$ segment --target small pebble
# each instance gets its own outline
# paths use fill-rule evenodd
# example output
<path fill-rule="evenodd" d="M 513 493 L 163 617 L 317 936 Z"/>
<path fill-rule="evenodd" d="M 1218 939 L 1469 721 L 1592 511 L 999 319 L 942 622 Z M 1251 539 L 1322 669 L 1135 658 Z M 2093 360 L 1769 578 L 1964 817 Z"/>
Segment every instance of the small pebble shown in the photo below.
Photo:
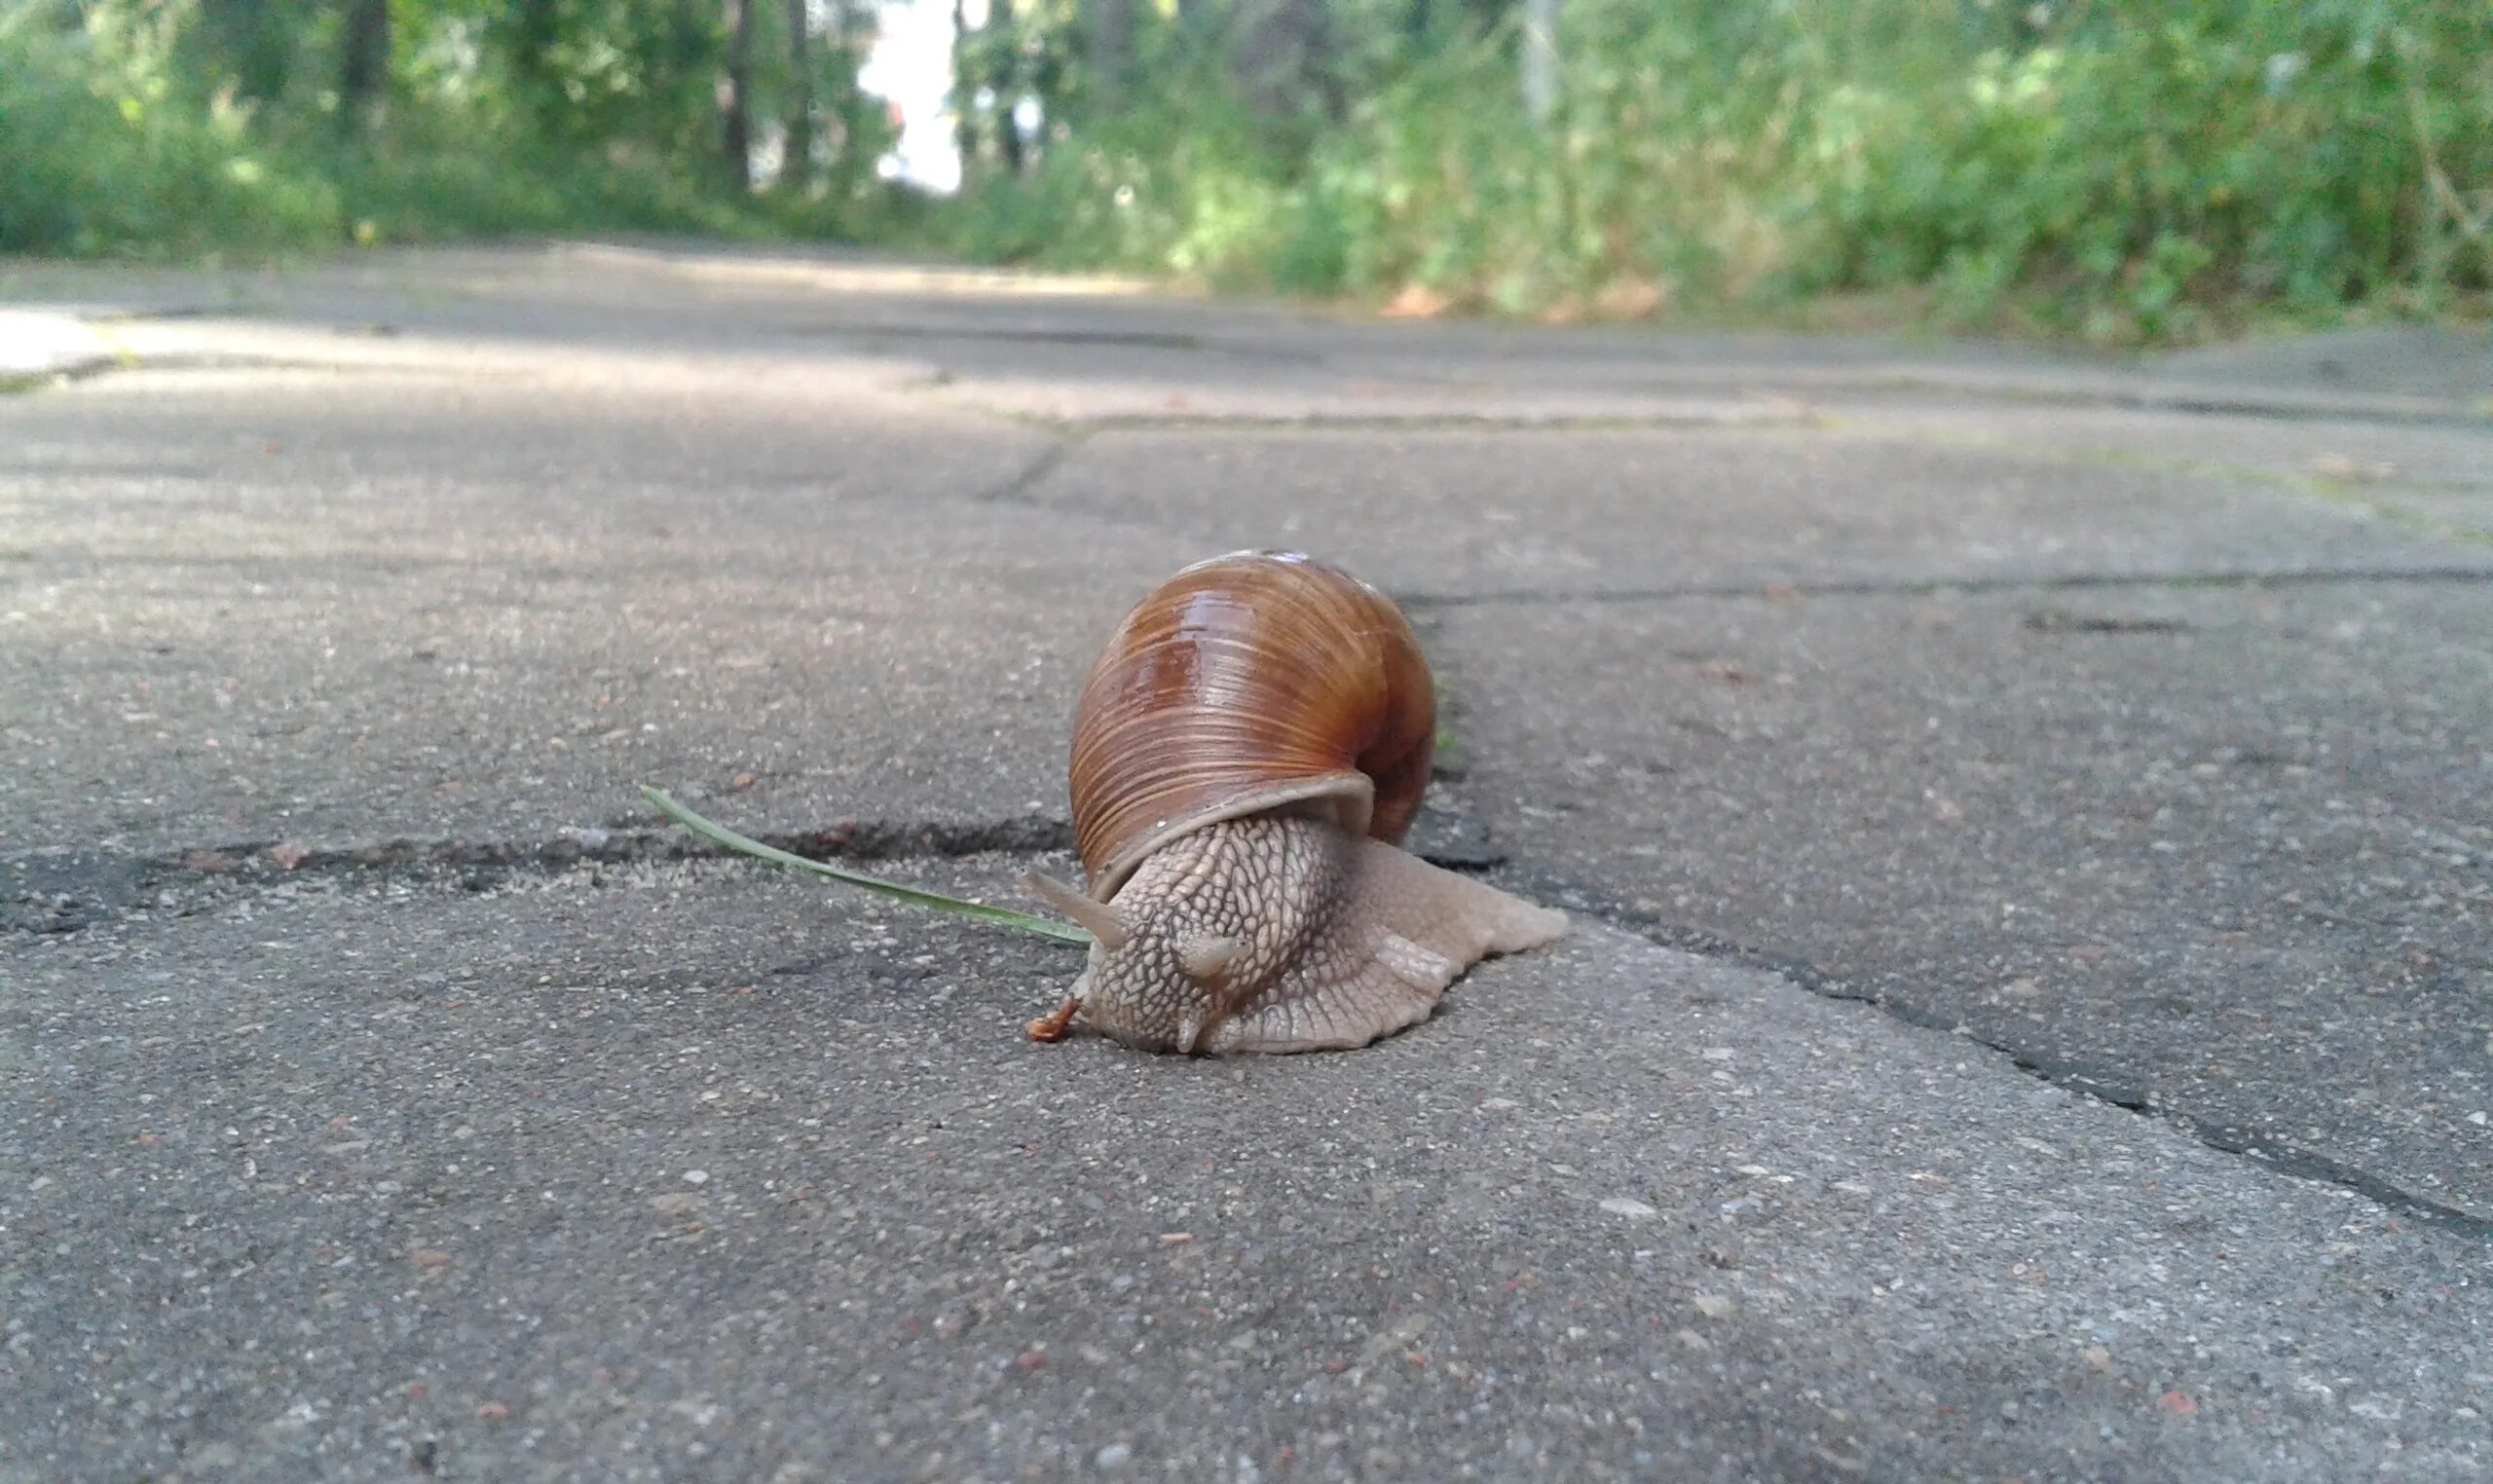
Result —
<path fill-rule="evenodd" d="M 1100 1448 L 1095 1456 L 1095 1465 L 1102 1470 L 1122 1469 L 1133 1458 L 1133 1448 L 1126 1443 L 1115 1443 Z"/>
<path fill-rule="evenodd" d="M 685 1182 L 696 1186 L 704 1185 L 711 1177 L 706 1170 L 697 1169 L 685 1171 L 682 1177 Z"/>
<path fill-rule="evenodd" d="M 1729 1317 L 1734 1310 L 1733 1301 L 1727 1296 L 1718 1294 L 1699 1294 L 1693 1301 L 1693 1307 L 1706 1317 L 1717 1319 Z"/>
<path fill-rule="evenodd" d="M 1655 1207 L 1643 1202 L 1628 1198 L 1615 1197 L 1602 1200 L 1599 1205 L 1603 1210 L 1632 1219 L 1640 1220 L 1653 1217 L 1657 1213 Z"/>

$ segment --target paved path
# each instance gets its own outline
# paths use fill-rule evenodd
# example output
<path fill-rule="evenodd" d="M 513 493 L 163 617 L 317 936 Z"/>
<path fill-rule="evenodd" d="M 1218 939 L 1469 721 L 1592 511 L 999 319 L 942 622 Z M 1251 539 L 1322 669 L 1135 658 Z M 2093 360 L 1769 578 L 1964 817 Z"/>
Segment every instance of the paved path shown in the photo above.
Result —
<path fill-rule="evenodd" d="M 1 269 L 0 631 L 0 1478 L 2482 1479 L 2493 1469 L 2493 358 L 2482 339 L 2388 331 L 2119 364 L 2010 349 L 1354 323 L 1131 290 L 826 257 L 583 246 L 389 255 L 282 276 Z M 1012 872 L 1063 847 L 1063 727 L 1080 672 L 1122 607 L 1181 562 L 1241 544 L 1293 544 L 1345 561 L 1403 598 L 1442 673 L 1452 736 L 1423 845 L 1580 914 L 1560 949 L 1485 966 L 1420 1029 L 1361 1055 L 1199 1064 L 1018 1038 L 1073 970 L 1063 952 L 868 904 L 692 852 L 636 804 L 646 780 L 751 830 L 1006 901 Z"/>

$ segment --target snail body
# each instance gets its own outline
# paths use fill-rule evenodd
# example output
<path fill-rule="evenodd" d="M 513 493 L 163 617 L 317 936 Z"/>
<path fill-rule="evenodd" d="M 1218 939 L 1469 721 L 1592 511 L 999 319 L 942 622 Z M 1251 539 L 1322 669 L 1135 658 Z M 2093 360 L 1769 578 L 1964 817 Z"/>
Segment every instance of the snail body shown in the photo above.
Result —
<path fill-rule="evenodd" d="M 1298 1051 L 1359 1046 L 1426 1019 L 1452 981 L 1480 957 L 1541 946 L 1564 932 L 1564 916 L 1428 864 L 1398 848 L 1429 782 L 1435 727 L 1433 686 L 1416 637 L 1390 600 L 1347 573 L 1294 553 L 1236 553 L 1188 567 L 1143 599 L 1119 626 L 1087 679 L 1076 716 L 1070 773 L 1074 827 L 1088 890 L 1033 876 L 1030 889 L 1090 930 L 1097 942 L 1062 1012 L 1042 1024 L 1059 1034 L 1073 1014 L 1110 1037 L 1141 1049 L 1191 1054 Z"/>

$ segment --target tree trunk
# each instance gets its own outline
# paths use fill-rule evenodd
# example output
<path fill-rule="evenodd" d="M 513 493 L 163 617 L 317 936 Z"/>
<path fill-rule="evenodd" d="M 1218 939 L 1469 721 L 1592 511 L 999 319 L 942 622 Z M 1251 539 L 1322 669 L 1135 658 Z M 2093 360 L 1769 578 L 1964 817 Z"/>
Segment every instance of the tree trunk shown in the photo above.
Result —
<path fill-rule="evenodd" d="M 1546 125 L 1552 114 L 1557 98 L 1556 56 L 1555 43 L 1559 13 L 1559 0 L 1525 0 L 1524 25 L 1520 41 L 1520 95 L 1527 117 L 1536 125 Z"/>
<path fill-rule="evenodd" d="M 523 93 L 522 103 L 540 115 L 553 109 L 560 99 L 552 74 L 552 53 L 561 33 L 558 0 L 512 0 L 511 66 Z"/>
<path fill-rule="evenodd" d="M 1133 0 L 1085 0 L 1090 28 L 1089 46 L 1095 103 L 1101 112 L 1112 111 L 1126 96 L 1134 66 L 1135 37 Z"/>
<path fill-rule="evenodd" d="M 390 84 L 391 31 L 388 0 L 345 0 L 340 79 L 341 125 L 350 136 L 361 135 L 376 123 Z"/>
<path fill-rule="evenodd" d="M 786 151 L 780 178 L 782 186 L 803 191 L 811 186 L 814 176 L 816 83 L 808 0 L 786 0 L 791 91 L 786 119 Z"/>
<path fill-rule="evenodd" d="M 1436 16 L 1433 0 L 1407 0 L 1402 30 L 1405 45 L 1415 47 L 1424 46 L 1434 39 Z"/>
<path fill-rule="evenodd" d="M 955 143 L 965 180 L 977 170 L 979 158 L 979 132 L 976 120 L 975 96 L 979 83 L 966 65 L 970 45 L 971 32 L 967 23 L 963 0 L 952 0 L 951 13 L 953 29 L 951 100 L 955 124 Z M 998 23 L 990 8 L 988 25 Z"/>
<path fill-rule="evenodd" d="M 219 56 L 231 70 L 239 94 L 256 100 L 274 100 L 282 95 L 292 56 L 292 40 L 287 28 L 269 15 L 263 0 L 206 0 L 200 11 L 205 29 Z"/>
<path fill-rule="evenodd" d="M 726 50 L 716 94 L 720 113 L 724 160 L 729 185 L 740 192 L 750 187 L 752 61 L 755 0 L 723 0 Z"/>
<path fill-rule="evenodd" d="M 1229 57 L 1232 82 L 1248 104 L 1269 115 L 1286 115 L 1314 108 L 1338 119 L 1345 105 L 1338 77 L 1330 64 L 1331 21 L 1321 0 L 1238 0 L 1233 9 Z"/>

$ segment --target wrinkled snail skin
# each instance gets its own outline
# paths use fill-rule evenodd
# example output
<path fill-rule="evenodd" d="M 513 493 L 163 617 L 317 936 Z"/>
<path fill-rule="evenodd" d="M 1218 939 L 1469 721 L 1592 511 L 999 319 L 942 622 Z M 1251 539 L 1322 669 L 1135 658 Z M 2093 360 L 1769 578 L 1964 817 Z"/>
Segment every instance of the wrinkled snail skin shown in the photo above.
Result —
<path fill-rule="evenodd" d="M 1426 1020 L 1454 979 L 1478 958 L 1543 945 L 1564 932 L 1564 916 L 1435 867 L 1382 841 L 1351 835 L 1327 820 L 1267 815 L 1215 823 L 1182 836 L 1145 858 L 1115 903 L 1130 936 L 1120 947 L 1096 946 L 1073 991 L 1086 1023 L 1136 1049 L 1185 1054 L 1278 1053 L 1358 1047 Z M 1220 946 L 1221 967 L 1203 975 L 1185 961 L 1207 944 Z"/>
<path fill-rule="evenodd" d="M 1414 635 L 1389 600 L 1347 574 L 1301 556 L 1243 552 L 1187 568 L 1135 608 L 1093 669 L 1077 717 L 1072 766 L 1073 812 L 1090 893 L 1036 878 L 1031 886 L 1098 938 L 1070 996 L 1085 1023 L 1135 1049 L 1192 1055 L 1345 1049 L 1363 1045 L 1427 1019 L 1449 984 L 1480 957 L 1546 944 L 1564 932 L 1565 916 L 1433 866 L 1397 848 L 1428 782 L 1434 728 L 1433 690 Z"/>

